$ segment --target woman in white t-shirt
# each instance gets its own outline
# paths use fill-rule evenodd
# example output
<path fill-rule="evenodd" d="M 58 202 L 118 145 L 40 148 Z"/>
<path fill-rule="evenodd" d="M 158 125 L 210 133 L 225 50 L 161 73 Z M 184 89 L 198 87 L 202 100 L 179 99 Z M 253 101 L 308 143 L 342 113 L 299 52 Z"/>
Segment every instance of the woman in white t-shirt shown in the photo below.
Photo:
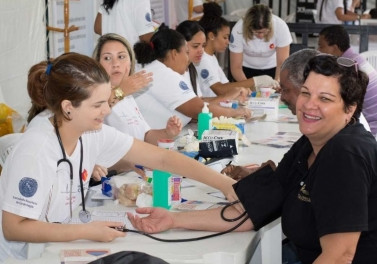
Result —
<path fill-rule="evenodd" d="M 128 40 L 132 46 L 139 40 L 149 42 L 150 39 L 154 32 L 154 22 L 152 21 L 152 17 L 150 5 L 150 0 L 103 0 L 95 20 L 94 29 L 95 33 L 102 35 L 108 33 L 115 33 L 120 35 Z"/>
<path fill-rule="evenodd" d="M 244 18 L 240 19 L 233 28 L 230 38 L 230 66 L 232 75 L 235 80 L 241 81 L 251 77 L 262 75 L 268 75 L 277 80 L 280 80 L 280 68 L 285 59 L 288 58 L 290 50 L 290 44 L 292 40 L 291 34 L 287 25 L 282 19 L 272 14 L 271 9 L 267 6 L 262 4 L 258 4 L 251 7 L 247 12 Z"/>
<path fill-rule="evenodd" d="M 183 76 L 189 64 L 187 46 L 184 37 L 179 33 L 162 24 L 159 29 L 152 37 L 150 44 L 142 42 L 137 43 L 134 48 L 138 63 L 141 63 L 146 71 L 153 72 L 153 80 L 149 86 L 135 94 L 135 98 L 144 117 L 151 127 L 157 129 L 163 126 L 171 115 L 176 115 L 182 120 L 182 124 L 185 125 L 193 119 L 197 119 L 198 115 L 202 110 L 204 104 L 203 100 L 194 93 L 190 83 Z M 221 107 L 216 104 L 210 104 L 209 108 L 213 115 L 218 117 L 222 115 L 230 117 L 235 115 L 233 109 L 225 108 Z M 236 109 L 237 116 L 241 116 L 247 118 L 251 117 L 251 113 L 249 109 L 245 108 Z"/>
<path fill-rule="evenodd" d="M 180 132 L 182 128 L 181 120 L 177 116 L 172 116 L 167 120 L 165 128 L 161 129 L 151 129 L 141 113 L 137 104 L 132 95 L 122 96 L 129 91 L 136 91 L 143 87 L 147 86 L 152 80 L 152 73 L 147 73 L 144 71 L 134 74 L 135 62 L 135 58 L 133 50 L 127 40 L 117 34 L 109 33 L 102 36 L 98 39 L 97 44 L 93 53 L 93 58 L 99 61 L 109 75 L 113 91 L 111 97 L 114 100 L 111 100 L 112 111 L 105 119 L 106 124 L 116 128 L 120 131 L 140 140 L 156 145 L 159 139 L 174 139 Z M 95 180 L 99 181 L 101 177 L 107 175 L 107 169 L 97 165 L 92 175 Z M 119 168 L 116 167 L 110 168 L 118 171 L 122 171 L 136 168 L 132 166 L 129 168 Z M 115 95 L 116 90 L 118 93 L 118 99 Z"/>
<path fill-rule="evenodd" d="M 237 82 L 229 82 L 229 81 L 219 64 L 215 54 L 225 52 L 229 45 L 230 27 L 229 22 L 221 16 L 222 14 L 222 9 L 216 2 L 202 4 L 204 8 L 204 16 L 199 20 L 199 24 L 204 28 L 207 42 L 206 41 L 205 51 L 200 62 L 195 64 L 198 74 L 202 91 L 204 97 L 212 97 L 224 94 L 236 87 L 244 87 L 255 91 L 259 86 L 270 86 L 275 87 L 279 84 L 269 76 L 264 75 L 242 80 Z"/>
<path fill-rule="evenodd" d="M 237 87 L 233 89 L 222 95 L 214 97 L 203 97 L 196 69 L 194 65 L 200 63 L 203 55 L 206 42 L 206 38 L 204 30 L 197 21 L 186 20 L 181 23 L 177 26 L 176 30 L 184 36 L 187 42 L 188 50 L 188 54 L 190 63 L 184 75 L 185 78 L 190 82 L 195 93 L 205 101 L 213 103 L 219 103 L 223 101 L 230 100 L 237 100 L 240 102 L 245 102 L 248 98 L 250 91 L 249 89 L 242 87 Z"/>
<path fill-rule="evenodd" d="M 90 222 L 90 213 L 85 208 L 84 196 L 88 187 L 89 179 L 95 164 L 110 166 L 119 160 L 143 165 L 151 168 L 170 172 L 197 180 L 202 175 L 206 175 L 201 181 L 221 190 L 232 201 L 235 196 L 232 186 L 235 181 L 188 157 L 138 140 L 111 127 L 103 125 L 104 118 L 110 112 L 109 101 L 111 86 L 109 76 L 100 64 L 87 56 L 74 53 L 66 53 L 51 61 L 43 61 L 30 68 L 28 79 L 28 91 L 32 101 L 32 107 L 29 112 L 29 127 L 6 160 L 0 179 L 0 197 L 2 213 L 0 217 L 0 262 L 2 263 L 8 258 L 27 258 L 27 243 L 64 242 L 81 239 L 108 242 L 118 237 L 124 237 L 126 234 L 110 227 L 120 227 L 124 223 L 112 222 Z M 71 213 L 82 203 L 79 218 L 83 224 L 66 224 L 76 222 Z"/>

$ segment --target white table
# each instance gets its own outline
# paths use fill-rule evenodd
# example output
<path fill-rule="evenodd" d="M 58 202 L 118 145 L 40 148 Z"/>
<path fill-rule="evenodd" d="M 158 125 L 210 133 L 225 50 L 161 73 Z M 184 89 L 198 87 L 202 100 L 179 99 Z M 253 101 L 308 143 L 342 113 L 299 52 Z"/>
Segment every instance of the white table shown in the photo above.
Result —
<path fill-rule="evenodd" d="M 60 264 L 59 253 L 61 249 L 110 249 L 112 253 L 125 250 L 144 252 L 154 256 L 159 257 L 172 264 L 195 263 L 203 263 L 210 264 L 214 263 L 225 264 L 242 264 L 248 262 L 260 239 L 260 232 L 248 231 L 250 232 L 234 232 L 214 238 L 194 242 L 174 243 L 159 242 L 138 234 L 128 233 L 126 237 L 117 239 L 109 243 L 103 243 L 84 240 L 62 243 L 47 243 L 41 257 L 25 261 L 15 260 L 8 260 L 4 263 L 20 263 L 39 264 L 43 263 L 54 264 Z M 223 202 L 225 200 L 206 194 L 217 190 L 201 183 L 188 179 L 195 187 L 182 188 L 182 197 L 189 200 L 198 200 L 210 202 Z M 212 234 L 212 232 L 208 232 L 184 230 L 172 230 L 159 234 L 155 235 L 161 238 L 168 239 L 186 238 L 197 237 Z M 108 210 L 119 211 L 126 210 L 123 206 L 114 204 L 114 202 L 109 200 L 105 204 L 102 209 L 106 211 Z M 134 175 L 129 176 L 116 176 L 117 185 L 119 186 L 126 182 L 133 182 Z M 101 210 L 101 206 L 87 209 L 90 210 Z M 34 250 L 32 246 L 30 250 Z"/>
<path fill-rule="evenodd" d="M 20 263 L 39 264 L 43 263 L 54 264 L 60 264 L 59 253 L 61 249 L 75 249 L 84 248 L 97 249 L 109 248 L 113 252 L 128 250 L 141 251 L 163 259 L 170 263 L 176 264 L 191 263 L 241 264 L 248 263 L 253 254 L 252 264 L 275 264 L 281 262 L 281 228 L 279 219 L 262 228 L 259 232 L 250 231 L 246 232 L 235 232 L 214 238 L 194 242 L 174 243 L 159 242 L 137 234 L 129 233 L 125 238 L 121 238 L 109 243 L 100 243 L 84 240 L 65 243 L 47 243 L 42 257 L 25 261 L 9 260 L 4 263 Z M 240 165 L 255 163 L 259 164 L 269 159 L 278 163 L 288 148 L 275 148 L 253 144 L 249 147 L 240 147 L 238 155 L 234 157 L 234 163 Z M 274 135 L 278 132 L 298 132 L 298 123 L 258 122 L 246 124 L 246 135 L 250 141 L 267 138 Z M 183 188 L 182 197 L 186 199 L 199 200 L 215 202 L 222 200 L 206 194 L 214 189 L 208 186 L 195 182 L 196 188 Z M 162 238 L 183 238 L 196 237 L 211 234 L 210 232 L 183 230 L 172 230 L 156 235 Z M 120 210 L 112 203 L 107 202 L 106 210 Z M 289 113 L 288 109 L 282 109 L 282 113 Z"/>

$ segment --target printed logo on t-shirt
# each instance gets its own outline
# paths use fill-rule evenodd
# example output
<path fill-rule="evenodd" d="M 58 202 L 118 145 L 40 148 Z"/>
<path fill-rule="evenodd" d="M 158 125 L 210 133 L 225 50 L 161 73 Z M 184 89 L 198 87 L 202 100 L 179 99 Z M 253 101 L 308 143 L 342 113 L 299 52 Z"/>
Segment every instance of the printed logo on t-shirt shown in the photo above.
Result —
<path fill-rule="evenodd" d="M 19 190 L 21 194 L 25 197 L 32 197 L 36 192 L 38 188 L 38 184 L 36 180 L 32 178 L 26 177 L 25 177 L 21 179 L 19 183 Z"/>
<path fill-rule="evenodd" d="M 88 172 L 86 170 L 85 168 L 84 171 L 83 170 L 81 176 L 83 181 L 85 182 L 88 178 Z"/>
<path fill-rule="evenodd" d="M 302 201 L 311 203 L 311 200 L 309 192 L 306 188 L 306 184 L 302 183 L 302 186 L 300 190 L 299 191 L 298 196 L 297 198 Z"/>
<path fill-rule="evenodd" d="M 274 43 L 271 43 L 269 46 L 270 49 L 274 49 L 275 47 Z"/>
<path fill-rule="evenodd" d="M 182 90 L 184 90 L 184 91 L 189 89 L 189 88 L 185 82 L 184 81 L 180 81 L 179 85 Z"/>
<path fill-rule="evenodd" d="M 234 42 L 234 38 L 233 34 L 230 34 L 230 43 L 233 43 Z"/>
<path fill-rule="evenodd" d="M 206 79 L 209 75 L 209 71 L 206 69 L 202 69 L 200 73 L 201 77 L 204 79 Z"/>
<path fill-rule="evenodd" d="M 148 11 L 145 16 L 145 19 L 149 22 L 151 22 L 152 21 L 151 16 L 151 15 Z"/>

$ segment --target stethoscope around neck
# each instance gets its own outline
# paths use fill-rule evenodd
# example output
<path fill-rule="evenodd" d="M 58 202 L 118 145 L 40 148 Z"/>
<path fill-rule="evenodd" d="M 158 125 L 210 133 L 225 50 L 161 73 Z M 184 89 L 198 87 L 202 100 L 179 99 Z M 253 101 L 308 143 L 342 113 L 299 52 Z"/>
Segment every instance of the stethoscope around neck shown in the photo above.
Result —
<path fill-rule="evenodd" d="M 70 198 L 69 196 L 70 204 L 70 218 L 67 223 L 71 222 L 72 218 L 73 211 L 72 208 L 72 198 L 73 176 L 73 168 L 72 164 L 68 158 L 67 160 L 66 154 L 56 122 L 56 120 L 54 117 L 54 126 L 60 147 L 62 152 L 63 158 L 57 161 L 57 166 L 64 162 L 68 164 L 70 172 Z M 80 162 L 79 175 L 80 185 L 82 204 L 82 209 L 79 213 L 79 217 L 80 221 L 84 223 L 88 223 L 91 219 L 91 215 L 90 212 L 85 209 L 84 189 L 83 184 L 82 175 L 83 153 L 83 148 L 82 139 L 80 135 L 79 139 L 80 143 Z M 47 215 L 46 216 L 46 220 L 48 220 Z M 49 207 L 50 205 L 50 200 L 48 206 Z"/>

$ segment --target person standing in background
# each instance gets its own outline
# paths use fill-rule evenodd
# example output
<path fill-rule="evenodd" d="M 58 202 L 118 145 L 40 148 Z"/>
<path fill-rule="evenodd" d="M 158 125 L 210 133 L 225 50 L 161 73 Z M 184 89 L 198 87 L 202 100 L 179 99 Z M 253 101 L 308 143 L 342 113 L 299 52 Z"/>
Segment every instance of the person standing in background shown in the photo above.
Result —
<path fill-rule="evenodd" d="M 94 32 L 100 35 L 108 33 L 115 33 L 120 35 L 128 40 L 132 47 L 136 42 L 141 41 L 149 42 L 155 30 L 153 24 L 150 4 L 150 0 L 103 0 L 103 4 L 101 5 L 96 17 L 94 27 Z"/>
<path fill-rule="evenodd" d="M 359 54 L 353 51 L 350 45 L 350 40 L 349 35 L 345 28 L 341 25 L 335 25 L 323 28 L 319 35 L 318 44 L 318 49 L 320 52 L 327 53 L 332 55 L 346 57 L 355 60 L 360 71 L 364 72 L 369 76 L 369 81 L 364 99 L 362 112 L 369 124 L 372 133 L 375 137 L 377 133 L 377 72 L 369 62 L 363 57 Z"/>
<path fill-rule="evenodd" d="M 230 25 L 228 21 L 222 17 L 222 7 L 216 3 L 212 2 L 204 4 L 204 15 L 199 21 L 200 26 L 205 30 L 206 38 L 206 42 L 205 51 L 199 63 L 194 64 L 197 70 L 202 91 L 204 97 L 212 97 L 222 95 L 238 87 L 244 87 L 254 91 L 263 86 L 275 87 L 279 86 L 278 82 L 269 76 L 265 75 L 257 76 L 237 82 L 230 82 L 220 66 L 215 53 L 222 53 L 226 51 L 229 45 Z"/>
<path fill-rule="evenodd" d="M 198 19 L 202 15 L 203 9 L 203 0 L 174 0 L 175 9 L 176 13 L 176 16 L 178 24 L 186 20 L 194 20 Z"/>
<path fill-rule="evenodd" d="M 369 18 L 369 14 L 365 14 L 361 15 L 354 13 L 352 9 L 358 6 L 356 2 L 360 0 L 353 0 L 351 4 L 348 0 L 345 7 L 343 0 L 318 0 L 316 10 L 317 8 L 317 13 L 316 22 L 324 24 L 341 24 L 348 21 L 356 21 L 362 18 Z"/>
<path fill-rule="evenodd" d="M 233 28 L 230 38 L 230 67 L 233 78 L 237 81 L 242 81 L 255 76 L 264 75 L 268 75 L 279 81 L 280 72 L 280 68 L 285 59 L 289 56 L 290 48 L 290 44 L 292 40 L 291 34 L 287 25 L 282 19 L 272 14 L 271 9 L 267 6 L 262 4 L 258 4 L 251 7 L 247 12 L 244 18 L 240 19 Z"/>

